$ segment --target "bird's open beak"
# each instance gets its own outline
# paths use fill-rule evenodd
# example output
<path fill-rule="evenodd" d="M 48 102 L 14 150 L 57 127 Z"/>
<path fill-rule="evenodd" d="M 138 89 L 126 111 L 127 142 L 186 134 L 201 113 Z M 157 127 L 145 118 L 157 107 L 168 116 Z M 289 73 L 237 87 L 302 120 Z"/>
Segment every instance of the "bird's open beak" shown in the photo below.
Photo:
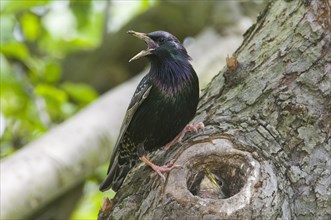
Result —
<path fill-rule="evenodd" d="M 148 55 L 152 54 L 152 51 L 159 46 L 158 45 L 158 44 L 151 39 L 147 34 L 143 33 L 137 32 L 131 30 L 126 33 L 131 34 L 136 37 L 142 40 L 144 40 L 147 45 L 147 49 L 140 52 L 128 61 L 130 62 L 132 61 Z"/>
<path fill-rule="evenodd" d="M 221 187 L 217 181 L 217 179 L 215 175 L 207 168 L 205 168 L 205 174 L 212 183 L 219 188 L 221 188 Z"/>

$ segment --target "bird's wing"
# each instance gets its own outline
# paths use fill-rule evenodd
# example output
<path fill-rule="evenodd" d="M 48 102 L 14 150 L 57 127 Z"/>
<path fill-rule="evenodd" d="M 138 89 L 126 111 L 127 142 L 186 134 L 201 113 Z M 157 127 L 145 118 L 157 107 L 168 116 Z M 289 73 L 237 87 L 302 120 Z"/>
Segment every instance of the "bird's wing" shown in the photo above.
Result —
<path fill-rule="evenodd" d="M 148 78 L 148 77 L 145 76 L 141 81 L 138 86 L 132 98 L 130 103 L 123 121 L 117 141 L 113 149 L 112 155 L 107 173 L 108 174 L 114 161 L 117 154 L 119 143 L 121 142 L 124 135 L 135 113 L 138 108 L 148 96 L 149 93 L 152 87 L 152 86 Z"/>

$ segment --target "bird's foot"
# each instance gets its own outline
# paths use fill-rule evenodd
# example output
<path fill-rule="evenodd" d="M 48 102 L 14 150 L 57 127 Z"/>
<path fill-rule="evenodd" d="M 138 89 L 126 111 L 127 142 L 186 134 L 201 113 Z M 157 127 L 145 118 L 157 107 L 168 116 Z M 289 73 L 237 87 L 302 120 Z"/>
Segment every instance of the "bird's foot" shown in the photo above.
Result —
<path fill-rule="evenodd" d="M 146 156 L 141 156 L 140 159 L 141 160 L 153 169 L 164 181 L 166 180 L 165 175 L 164 177 L 163 173 L 170 172 L 172 169 L 180 167 L 179 165 L 174 165 L 173 163 L 169 163 L 163 166 L 158 166 L 153 163 L 148 159 L 147 160 Z"/>
<path fill-rule="evenodd" d="M 200 122 L 196 124 L 188 124 L 184 129 L 187 133 L 187 131 L 190 132 L 198 132 L 199 129 L 203 129 L 205 127 L 203 122 Z"/>
<path fill-rule="evenodd" d="M 159 166 L 155 165 L 156 166 L 151 167 L 155 172 L 155 174 L 158 174 L 163 180 L 164 182 L 166 179 L 163 173 L 166 173 L 171 171 L 172 169 L 180 167 L 179 165 L 169 164 L 171 163 L 167 164 L 163 166 Z"/>
<path fill-rule="evenodd" d="M 199 129 L 203 129 L 205 127 L 203 122 L 200 122 L 196 124 L 190 124 L 186 125 L 186 126 L 173 140 L 164 146 L 167 151 L 174 143 L 181 142 L 187 131 L 188 132 L 198 132 Z"/>

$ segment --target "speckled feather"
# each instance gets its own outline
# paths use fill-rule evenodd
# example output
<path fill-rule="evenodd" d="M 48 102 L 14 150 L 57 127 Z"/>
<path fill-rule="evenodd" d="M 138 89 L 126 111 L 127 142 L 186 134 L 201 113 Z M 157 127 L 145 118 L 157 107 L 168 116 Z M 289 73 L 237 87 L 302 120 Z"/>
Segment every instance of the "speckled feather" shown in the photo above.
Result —
<path fill-rule="evenodd" d="M 147 34 L 153 41 L 157 42 L 159 47 L 151 55 L 145 56 L 151 61 L 151 68 L 149 72 L 140 82 L 133 96 L 125 116 L 118 139 L 113 150 L 108 171 L 108 176 L 100 186 L 100 190 L 104 191 L 111 188 L 116 192 L 120 187 L 130 169 L 139 161 L 139 156 L 137 150 L 138 146 L 142 146 L 148 153 L 162 147 L 176 137 L 195 115 L 199 97 L 199 85 L 197 76 L 193 68 L 189 62 L 189 57 L 185 49 L 176 38 L 167 32 L 159 31 Z"/>

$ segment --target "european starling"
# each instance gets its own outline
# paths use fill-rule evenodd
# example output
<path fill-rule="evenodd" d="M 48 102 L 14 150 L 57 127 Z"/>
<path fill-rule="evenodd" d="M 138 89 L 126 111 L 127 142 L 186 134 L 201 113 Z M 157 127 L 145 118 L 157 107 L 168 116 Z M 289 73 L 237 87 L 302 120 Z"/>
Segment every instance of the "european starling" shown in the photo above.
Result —
<path fill-rule="evenodd" d="M 151 64 L 150 72 L 142 78 L 134 94 L 127 110 L 116 145 L 114 146 L 106 179 L 103 182 L 100 187 L 100 191 L 105 191 L 111 188 L 117 192 L 130 169 L 140 160 L 144 162 L 164 178 L 163 173 L 168 172 L 176 166 L 171 164 L 163 166 L 157 166 L 147 159 L 146 154 L 157 149 L 161 148 L 171 141 L 179 139 L 186 130 L 193 130 L 197 128 L 202 128 L 201 124 L 194 126 L 190 125 L 185 129 L 186 125 L 192 120 L 196 112 L 199 99 L 199 85 L 198 78 L 193 68 L 189 62 L 190 58 L 186 50 L 177 38 L 165 31 L 157 31 L 146 34 L 133 31 L 128 31 L 128 33 L 144 41 L 147 45 L 147 49 L 143 50 L 131 59 L 130 61 L 143 57 L 147 57 Z"/>
<path fill-rule="evenodd" d="M 201 181 L 197 195 L 198 196 L 202 198 L 218 199 L 222 199 L 227 198 L 223 191 L 222 183 L 222 179 L 218 176 L 213 173 L 207 168 L 205 168 L 204 171 L 204 176 Z"/>

